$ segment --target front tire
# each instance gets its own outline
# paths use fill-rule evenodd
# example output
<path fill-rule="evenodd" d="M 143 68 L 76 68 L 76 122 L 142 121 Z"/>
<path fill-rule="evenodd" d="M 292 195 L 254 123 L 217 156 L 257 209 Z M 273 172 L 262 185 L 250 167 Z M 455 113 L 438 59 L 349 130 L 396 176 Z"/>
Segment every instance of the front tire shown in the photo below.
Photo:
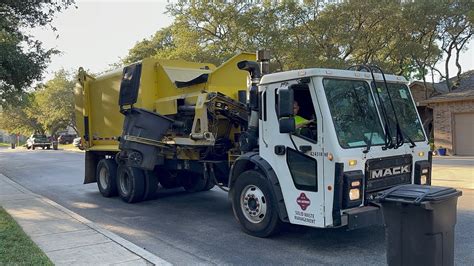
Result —
<path fill-rule="evenodd" d="M 117 195 L 117 165 L 114 160 L 110 159 L 103 159 L 98 162 L 96 173 L 97 182 L 100 193 L 105 197 L 112 197 Z"/>
<path fill-rule="evenodd" d="M 134 203 L 142 201 L 144 199 L 145 189 L 145 178 L 144 171 L 138 168 L 128 166 L 124 165 L 119 165 L 117 172 L 117 186 L 119 195 L 122 199 L 124 201 L 128 203 Z"/>
<path fill-rule="evenodd" d="M 244 232 L 253 236 L 260 237 L 268 237 L 278 232 L 283 222 L 279 219 L 277 202 L 269 183 L 265 176 L 260 172 L 253 170 L 248 170 L 239 175 L 234 185 L 232 196 L 232 206 L 234 215 L 239 222 Z"/>

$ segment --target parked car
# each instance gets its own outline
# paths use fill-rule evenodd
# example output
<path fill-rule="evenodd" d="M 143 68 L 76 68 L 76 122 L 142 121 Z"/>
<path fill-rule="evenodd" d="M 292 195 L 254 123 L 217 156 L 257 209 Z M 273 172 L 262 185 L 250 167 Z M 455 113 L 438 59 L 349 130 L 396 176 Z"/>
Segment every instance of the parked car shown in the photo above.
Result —
<path fill-rule="evenodd" d="M 33 134 L 27 139 L 26 144 L 27 149 L 31 149 L 33 150 L 38 147 L 40 147 L 44 149 L 50 149 L 52 144 L 50 140 L 46 135 L 38 134 Z"/>
<path fill-rule="evenodd" d="M 60 144 L 68 144 L 73 143 L 73 140 L 78 136 L 71 134 L 66 134 L 64 135 L 60 135 L 57 140 L 58 140 L 59 145 Z"/>
<path fill-rule="evenodd" d="M 74 138 L 73 142 L 73 146 L 79 148 L 81 150 L 83 150 L 84 149 L 82 145 L 81 137 L 76 137 L 78 138 Z"/>

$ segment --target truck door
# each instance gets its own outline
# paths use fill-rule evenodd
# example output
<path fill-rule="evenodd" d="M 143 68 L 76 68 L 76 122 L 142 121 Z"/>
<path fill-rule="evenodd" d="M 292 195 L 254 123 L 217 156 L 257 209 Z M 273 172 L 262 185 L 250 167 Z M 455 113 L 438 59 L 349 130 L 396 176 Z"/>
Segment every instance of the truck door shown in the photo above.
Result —
<path fill-rule="evenodd" d="M 323 170 L 322 119 L 312 82 L 302 83 L 296 80 L 288 82 L 268 85 L 262 93 L 262 107 L 261 125 L 260 154 L 270 163 L 278 177 L 281 187 L 290 222 L 307 226 L 324 227 L 324 203 Z M 296 129 L 293 133 L 280 133 L 279 120 L 277 116 L 279 89 L 293 89 L 294 100 L 293 107 Z"/>

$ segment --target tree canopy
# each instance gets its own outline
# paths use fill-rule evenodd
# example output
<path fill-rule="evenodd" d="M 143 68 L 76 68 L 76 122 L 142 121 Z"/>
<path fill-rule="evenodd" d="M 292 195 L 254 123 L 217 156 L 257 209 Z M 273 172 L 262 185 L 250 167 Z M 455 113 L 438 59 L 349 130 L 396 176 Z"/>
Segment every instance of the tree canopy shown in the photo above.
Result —
<path fill-rule="evenodd" d="M 4 104 L 20 94 L 34 82 L 32 81 L 39 80 L 49 61 L 50 57 L 59 51 L 52 49 L 45 49 L 40 41 L 36 40 L 31 36 L 25 33 L 25 29 L 40 26 L 49 26 L 56 12 L 60 12 L 72 4 L 74 0 L 59 0 L 55 1 L 45 0 L 26 1 L 8 0 L 4 0 L 0 2 L 0 96 L 1 100 L 0 104 Z M 51 30 L 56 30 L 51 25 Z"/>
<path fill-rule="evenodd" d="M 18 99 L 13 102 L 9 102 L 3 106 L 3 110 L 0 114 L 0 128 L 12 133 L 18 133 L 24 135 L 28 135 L 34 132 L 53 135 L 69 126 L 75 129 L 74 114 L 74 87 L 75 83 L 71 75 L 64 70 L 57 71 L 53 78 L 45 83 L 38 85 L 35 91 L 24 93 Z"/>
<path fill-rule="evenodd" d="M 239 51 L 254 51 L 260 48 L 269 49 L 272 53 L 273 59 L 270 65 L 273 71 L 312 67 L 330 67 L 343 68 L 355 64 L 377 64 L 388 72 L 406 76 L 422 78 L 431 71 L 440 72 L 435 66 L 444 57 L 447 67 L 452 53 L 455 58 L 460 72 L 459 55 L 467 43 L 472 39 L 474 2 L 469 0 L 437 1 L 422 0 L 412 1 L 351 0 L 336 4 L 327 4 L 323 7 L 320 1 L 264 1 L 258 4 L 245 1 L 181 1 L 168 5 L 167 10 L 175 19 L 172 25 L 158 31 L 150 38 L 137 42 L 122 62 L 129 63 L 151 56 L 172 59 L 182 59 L 220 64 Z M 449 78 L 448 74 L 443 74 L 443 78 Z"/>

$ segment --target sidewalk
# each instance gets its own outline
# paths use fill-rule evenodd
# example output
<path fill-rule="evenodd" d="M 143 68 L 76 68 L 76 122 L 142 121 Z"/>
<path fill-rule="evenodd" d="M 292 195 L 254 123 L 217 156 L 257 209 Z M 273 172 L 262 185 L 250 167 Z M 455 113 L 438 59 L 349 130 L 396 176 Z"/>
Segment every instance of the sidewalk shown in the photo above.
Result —
<path fill-rule="evenodd" d="M 55 265 L 69 265 L 73 264 L 90 265 L 169 265 L 169 263 L 126 240 L 102 228 L 90 221 L 46 198 L 35 194 L 0 174 L 0 204 L 17 222 L 31 238 L 46 254 Z"/>

